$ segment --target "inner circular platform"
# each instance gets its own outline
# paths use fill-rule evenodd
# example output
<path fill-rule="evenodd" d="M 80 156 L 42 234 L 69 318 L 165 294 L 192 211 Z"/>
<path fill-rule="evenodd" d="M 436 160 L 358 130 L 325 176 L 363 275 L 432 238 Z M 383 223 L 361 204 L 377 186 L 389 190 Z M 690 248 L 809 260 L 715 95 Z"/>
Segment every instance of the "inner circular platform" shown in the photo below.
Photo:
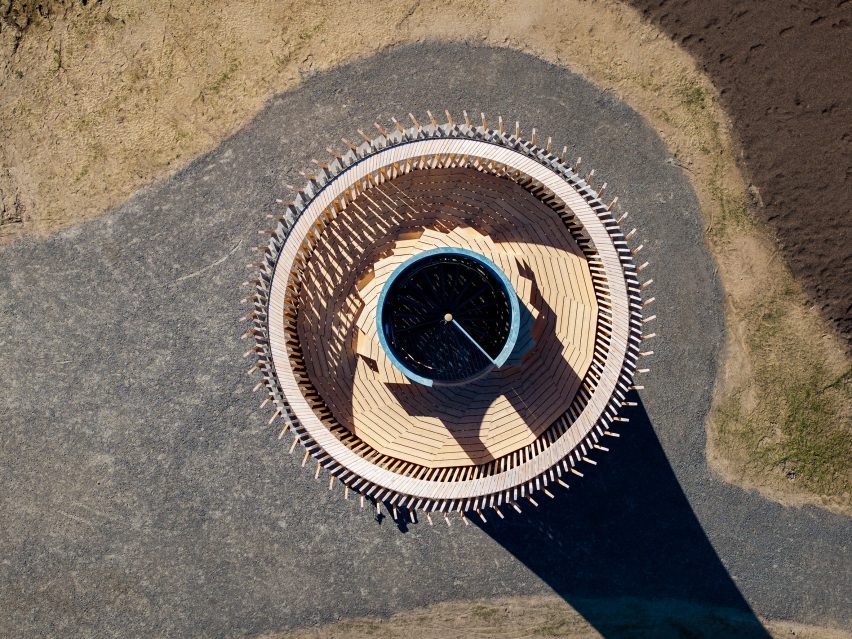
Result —
<path fill-rule="evenodd" d="M 516 451 L 530 444 L 569 408 L 591 361 L 595 342 L 597 304 L 588 262 L 566 225 L 552 209 L 515 183 L 468 167 L 410 172 L 371 190 L 368 197 L 359 198 L 325 225 L 302 275 L 298 333 L 307 374 L 325 406 L 340 424 L 377 450 L 401 460 L 433 467 L 483 464 Z M 382 347 L 375 315 L 383 287 L 397 269 L 423 252 L 450 249 L 475 251 L 499 266 L 522 301 L 525 343 L 516 361 L 462 386 L 428 386 L 413 382 L 398 370 Z"/>

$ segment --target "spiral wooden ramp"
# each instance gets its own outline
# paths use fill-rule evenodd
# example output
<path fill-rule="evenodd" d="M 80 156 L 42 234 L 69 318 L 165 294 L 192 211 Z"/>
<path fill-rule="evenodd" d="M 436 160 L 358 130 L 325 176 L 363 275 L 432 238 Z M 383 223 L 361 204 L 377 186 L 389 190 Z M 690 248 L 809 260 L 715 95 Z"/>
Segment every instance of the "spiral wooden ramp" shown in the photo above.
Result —
<path fill-rule="evenodd" d="M 637 267 L 627 238 L 612 213 L 614 205 L 601 202 L 606 183 L 597 190 L 578 172 L 580 159 L 572 165 L 552 152 L 550 138 L 541 148 L 534 128 L 529 140 L 522 139 L 519 124 L 509 133 L 500 117 L 493 129 L 485 117 L 475 126 L 465 113 L 463 122 L 439 122 L 429 113 L 430 124 L 421 124 L 412 114 L 408 129 L 395 120 L 393 132 L 376 124 L 379 135 L 356 145 L 344 139 L 347 151 L 317 165 L 319 171 L 277 219 L 256 269 L 245 338 L 253 338 L 254 371 L 263 377 L 256 387 L 275 408 L 271 421 L 294 435 L 290 451 L 300 442 L 304 448 L 303 467 L 313 457 L 316 477 L 327 471 L 330 490 L 340 481 L 345 499 L 354 494 L 397 517 L 440 512 L 450 524 L 449 512 L 475 513 L 484 520 L 490 510 L 503 518 L 506 506 L 520 512 L 523 503 L 535 505 L 538 492 L 552 498 L 554 486 L 568 487 L 568 478 L 582 476 L 581 466 L 597 464 L 592 456 L 607 450 L 603 438 L 619 436 L 612 429 L 631 389 L 640 358 L 652 354 L 641 346 L 652 334 L 643 334 L 643 303 L 638 273 L 648 264 Z M 467 384 L 424 386 L 404 376 L 380 344 L 377 306 L 390 276 L 412 257 L 437 248 L 468 251 L 483 256 L 501 270 L 517 294 L 521 310 L 519 343 L 506 363 Z"/>

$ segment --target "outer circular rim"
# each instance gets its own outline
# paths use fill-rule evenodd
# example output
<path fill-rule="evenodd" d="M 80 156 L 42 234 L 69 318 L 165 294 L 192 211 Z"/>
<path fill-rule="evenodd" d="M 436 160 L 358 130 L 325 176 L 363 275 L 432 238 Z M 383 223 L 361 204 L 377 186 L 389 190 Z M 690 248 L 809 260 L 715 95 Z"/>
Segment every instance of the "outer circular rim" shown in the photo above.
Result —
<path fill-rule="evenodd" d="M 520 315 L 518 298 L 508 278 L 496 264 L 486 257 L 468 249 L 457 247 L 439 247 L 422 252 L 409 258 L 395 269 L 383 286 L 377 305 L 376 316 L 377 334 L 382 348 L 393 365 L 411 380 L 426 386 L 452 386 L 468 383 L 503 365 L 511 355 L 516 345 L 519 333 Z M 510 301 L 510 331 L 505 343 L 499 354 L 493 358 L 491 365 L 466 378 L 449 382 L 443 382 L 417 375 L 398 359 L 387 342 L 382 323 L 384 303 L 387 293 L 395 280 L 411 265 L 423 259 L 440 254 L 452 254 L 463 255 L 478 262 L 486 267 L 499 279 Z"/>
<path fill-rule="evenodd" d="M 586 447 L 597 446 L 598 436 L 608 430 L 632 384 L 641 340 L 641 295 L 631 252 L 616 221 L 588 183 L 548 150 L 514 136 L 482 126 L 457 125 L 451 120 L 445 125 L 418 126 L 389 133 L 380 128 L 384 135 L 351 150 L 324 170 L 325 175 L 311 180 L 305 191 L 299 194 L 271 237 L 256 284 L 254 328 L 248 332 L 257 339 L 258 364 L 277 409 L 273 419 L 282 415 L 307 450 L 321 466 L 362 495 L 400 507 L 428 510 L 476 510 L 514 501 L 541 489 L 575 467 L 575 459 L 588 461 Z M 439 165 L 443 158 L 466 157 L 481 170 L 497 165 L 506 173 L 518 174 L 576 217 L 588 242 L 597 251 L 593 275 L 604 280 L 609 293 L 607 313 L 612 331 L 607 337 L 609 348 L 595 350 L 604 363 L 592 362 L 598 384 L 579 415 L 565 414 L 571 425 L 558 438 L 538 454 L 505 471 L 484 477 L 448 482 L 404 476 L 356 455 L 326 428 L 302 396 L 288 360 L 282 302 L 289 280 L 290 274 L 299 249 L 322 211 L 336 198 L 359 182 L 378 183 L 400 163 L 415 160 L 422 169 Z"/>

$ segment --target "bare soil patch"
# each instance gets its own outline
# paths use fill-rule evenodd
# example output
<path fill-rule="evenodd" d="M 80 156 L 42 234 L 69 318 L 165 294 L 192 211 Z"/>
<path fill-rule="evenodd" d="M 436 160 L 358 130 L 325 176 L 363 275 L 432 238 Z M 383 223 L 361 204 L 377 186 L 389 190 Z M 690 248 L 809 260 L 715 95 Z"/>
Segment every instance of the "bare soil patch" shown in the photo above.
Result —
<path fill-rule="evenodd" d="M 141 187 L 177 169 L 244 124 L 272 94 L 297 85 L 301 77 L 400 43 L 430 39 L 471 40 L 528 51 L 556 64 L 570 67 L 626 101 L 655 127 L 692 180 L 706 221 L 707 241 L 718 262 L 728 304 L 726 360 L 707 434 L 711 464 L 728 478 L 790 503 L 815 503 L 841 512 L 852 512 L 852 439 L 849 435 L 852 388 L 849 359 L 841 342 L 792 276 L 772 236 L 755 216 L 770 187 L 748 190 L 716 88 L 681 47 L 629 6 L 610 0 L 593 3 L 571 0 L 509 1 L 499 2 L 440 0 L 403 3 L 357 2 L 278 3 L 267 0 L 213 4 L 189 0 L 153 4 L 135 0 L 29 3 L 6 0 L 0 2 L 0 238 L 8 240 L 25 233 L 48 233 L 97 216 Z M 778 173 L 793 175 L 802 163 L 757 146 L 748 153 L 775 157 Z M 788 196 L 789 216 L 810 220 L 814 205 Z M 839 256 L 815 242 L 807 251 L 829 251 L 827 265 Z M 759 31 L 761 11 L 754 10 L 751 25 Z M 790 111 L 789 127 L 795 127 L 799 111 Z M 765 64 L 787 64 L 780 57 L 769 57 Z"/>
<path fill-rule="evenodd" d="M 742 164 L 752 184 L 753 209 L 775 234 L 787 263 L 823 312 L 835 324 L 850 346 L 852 342 L 852 123 L 852 74 L 849 70 L 852 47 L 852 4 L 849 0 L 766 2 L 679 0 L 664 3 L 657 0 L 629 0 L 631 4 L 696 57 L 717 88 L 723 104 L 731 119 L 742 156 Z"/>

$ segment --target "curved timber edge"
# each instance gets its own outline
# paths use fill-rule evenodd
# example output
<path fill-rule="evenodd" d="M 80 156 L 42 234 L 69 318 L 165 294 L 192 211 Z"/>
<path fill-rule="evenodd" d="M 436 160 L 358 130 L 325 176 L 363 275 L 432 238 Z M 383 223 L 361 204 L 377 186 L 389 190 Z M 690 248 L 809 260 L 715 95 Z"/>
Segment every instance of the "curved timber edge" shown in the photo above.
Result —
<path fill-rule="evenodd" d="M 452 122 L 396 130 L 362 144 L 323 168 L 323 175 L 312 179 L 273 232 L 257 276 L 250 333 L 256 340 L 257 364 L 277 409 L 273 418 L 282 417 L 317 463 L 343 482 L 347 489 L 397 508 L 449 511 L 475 511 L 514 502 L 561 480 L 610 427 L 629 389 L 640 353 L 642 300 L 631 252 L 617 222 L 590 185 L 558 157 L 526 140 L 486 126 L 458 125 Z M 445 472 L 435 479 L 414 478 L 360 456 L 340 441 L 314 412 L 301 392 L 297 375 L 290 364 L 285 326 L 287 307 L 285 300 L 300 249 L 323 212 L 335 201 L 361 186 L 382 182 L 395 167 L 416 165 L 417 170 L 443 166 L 460 158 L 479 170 L 518 174 L 546 197 L 570 210 L 597 256 L 591 264 L 594 277 L 604 281 L 609 293 L 599 319 L 608 347 L 591 365 L 598 382 L 580 414 L 567 416 L 571 425 L 547 447 L 509 469 L 484 477 L 470 477 L 456 482 Z"/>

